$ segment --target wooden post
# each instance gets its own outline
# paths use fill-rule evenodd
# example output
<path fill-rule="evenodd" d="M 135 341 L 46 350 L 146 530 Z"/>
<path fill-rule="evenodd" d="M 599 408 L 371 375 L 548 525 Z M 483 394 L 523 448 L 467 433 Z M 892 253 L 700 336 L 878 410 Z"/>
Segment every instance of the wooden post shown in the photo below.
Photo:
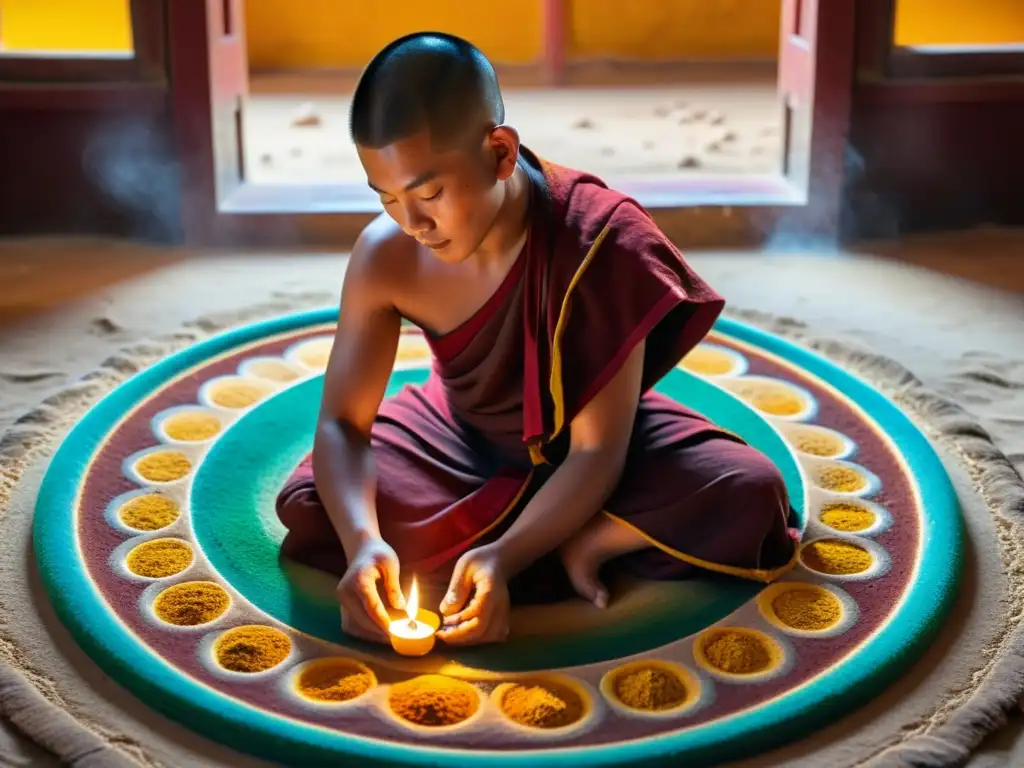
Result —
<path fill-rule="evenodd" d="M 543 48 L 543 66 L 545 83 L 550 86 L 558 86 L 563 84 L 565 79 L 566 55 L 565 57 L 567 20 L 568 12 L 567 4 L 569 0 L 541 0 L 543 4 L 542 18 Z"/>

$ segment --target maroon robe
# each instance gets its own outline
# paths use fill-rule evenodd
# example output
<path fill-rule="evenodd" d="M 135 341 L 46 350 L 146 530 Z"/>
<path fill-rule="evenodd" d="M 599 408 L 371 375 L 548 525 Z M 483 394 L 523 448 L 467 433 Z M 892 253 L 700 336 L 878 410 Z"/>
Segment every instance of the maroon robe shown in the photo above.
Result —
<path fill-rule="evenodd" d="M 683 578 L 698 569 L 769 582 L 793 565 L 796 533 L 788 527 L 789 504 L 781 475 L 766 457 L 692 411 L 650 389 L 708 333 L 725 302 L 700 279 L 637 203 L 609 189 L 598 178 L 543 162 L 524 151 L 524 164 L 533 184 L 532 223 L 526 245 L 502 285 L 478 312 L 457 329 L 440 337 L 426 336 L 434 355 L 434 368 L 424 386 L 410 386 L 383 402 L 370 436 L 377 474 L 377 512 L 382 534 L 396 551 L 404 569 L 423 574 L 449 563 L 474 545 L 498 538 L 567 453 L 569 424 L 601 388 L 610 381 L 639 341 L 646 339 L 643 387 L 623 475 L 602 512 L 650 539 L 652 547 L 618 558 L 612 565 L 647 578 Z M 318 496 L 308 458 L 287 484 L 278 498 L 278 515 L 289 531 L 282 547 L 283 555 L 339 575 L 345 570 L 344 553 Z M 552 553 L 512 581 L 513 595 L 528 599 L 563 596 L 569 586 Z"/>

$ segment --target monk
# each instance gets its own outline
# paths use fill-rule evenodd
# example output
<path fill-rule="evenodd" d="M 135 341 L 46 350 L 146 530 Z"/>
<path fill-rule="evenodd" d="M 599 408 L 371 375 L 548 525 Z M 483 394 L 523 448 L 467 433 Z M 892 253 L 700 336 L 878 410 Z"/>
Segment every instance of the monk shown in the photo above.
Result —
<path fill-rule="evenodd" d="M 542 161 L 520 143 L 519 133 L 507 123 L 495 72 L 481 52 L 462 38 L 423 32 L 402 38 L 382 49 L 363 73 L 351 102 L 351 133 L 370 186 L 379 196 L 385 212 L 366 227 L 354 246 L 343 285 L 337 329 L 325 376 L 320 417 L 311 454 L 280 493 L 276 511 L 288 531 L 281 550 L 285 557 L 342 576 L 337 590 L 346 634 L 387 643 L 388 609 L 405 607 L 398 573 L 441 574 L 447 585 L 439 637 L 450 644 L 493 643 L 507 638 L 511 603 L 582 597 L 601 609 L 607 605 L 606 572 L 650 579 L 681 579 L 704 572 L 769 582 L 793 565 L 795 545 L 786 490 L 779 471 L 764 455 L 691 410 L 651 390 L 706 335 L 725 305 L 722 298 L 693 271 L 640 205 L 590 175 Z M 384 400 L 403 320 L 422 329 L 435 358 L 428 381 Z"/>

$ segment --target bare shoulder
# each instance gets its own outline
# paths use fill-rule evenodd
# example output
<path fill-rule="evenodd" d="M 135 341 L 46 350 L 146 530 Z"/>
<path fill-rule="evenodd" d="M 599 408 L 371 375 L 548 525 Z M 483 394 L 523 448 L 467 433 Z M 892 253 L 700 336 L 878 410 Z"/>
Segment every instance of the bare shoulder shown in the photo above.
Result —
<path fill-rule="evenodd" d="M 352 281 L 364 288 L 399 289 L 405 277 L 415 272 L 417 253 L 414 240 L 404 233 L 398 225 L 388 216 L 381 214 L 366 226 L 358 238 L 353 248 L 345 282 Z"/>

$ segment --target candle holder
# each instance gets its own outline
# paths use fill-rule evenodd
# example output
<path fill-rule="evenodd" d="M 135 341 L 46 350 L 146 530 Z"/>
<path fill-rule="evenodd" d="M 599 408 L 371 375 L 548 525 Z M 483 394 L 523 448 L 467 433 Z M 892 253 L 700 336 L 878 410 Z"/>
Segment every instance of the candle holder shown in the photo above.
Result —
<path fill-rule="evenodd" d="M 418 587 L 414 578 L 406 606 L 407 617 L 393 621 L 389 624 L 389 635 L 392 646 L 397 653 L 406 656 L 424 656 L 434 648 L 436 632 L 440 626 L 440 616 L 428 610 L 419 608 Z"/>

